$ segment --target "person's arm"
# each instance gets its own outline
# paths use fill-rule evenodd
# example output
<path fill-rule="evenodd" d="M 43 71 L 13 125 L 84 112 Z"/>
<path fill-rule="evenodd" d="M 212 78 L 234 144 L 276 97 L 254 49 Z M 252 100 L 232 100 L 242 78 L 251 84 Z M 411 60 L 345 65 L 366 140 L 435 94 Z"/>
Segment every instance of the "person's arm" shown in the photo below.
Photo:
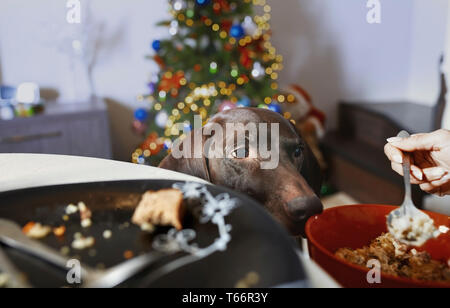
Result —
<path fill-rule="evenodd" d="M 411 182 L 414 184 L 419 184 L 422 190 L 433 194 L 442 195 L 450 194 L 450 131 L 442 129 L 428 134 L 417 134 L 405 139 L 394 137 L 387 140 L 388 142 L 385 147 L 385 153 L 391 162 L 392 169 L 403 176 L 402 161 L 407 152 L 411 159 L 411 171 L 412 175 Z"/>

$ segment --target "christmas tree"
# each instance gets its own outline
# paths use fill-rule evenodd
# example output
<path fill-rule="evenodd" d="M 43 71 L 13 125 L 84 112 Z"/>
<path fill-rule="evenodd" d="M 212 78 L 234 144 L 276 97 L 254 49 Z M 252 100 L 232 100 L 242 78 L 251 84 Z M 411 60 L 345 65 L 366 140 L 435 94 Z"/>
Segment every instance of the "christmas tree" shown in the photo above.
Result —
<path fill-rule="evenodd" d="M 158 63 L 160 70 L 155 80 L 149 83 L 149 93 L 138 98 L 149 101 L 150 110 L 142 109 L 136 110 L 133 125 L 135 132 L 148 136 L 132 155 L 132 161 L 136 163 L 156 165 L 169 153 L 173 140 L 189 132 L 192 128 L 194 116 L 200 115 L 204 125 L 214 113 L 228 109 L 243 107 L 252 107 L 267 108 L 281 113 L 280 104 L 293 98 L 278 93 L 278 73 L 282 68 L 282 56 L 276 54 L 276 50 L 270 42 L 271 35 L 270 18 L 271 7 L 263 0 L 169 0 L 169 10 L 174 19 L 158 24 L 168 28 L 170 39 L 154 40 L 151 45 L 154 54 L 148 57 Z M 183 123 L 184 130 L 179 132 L 179 126 L 175 123 Z"/>

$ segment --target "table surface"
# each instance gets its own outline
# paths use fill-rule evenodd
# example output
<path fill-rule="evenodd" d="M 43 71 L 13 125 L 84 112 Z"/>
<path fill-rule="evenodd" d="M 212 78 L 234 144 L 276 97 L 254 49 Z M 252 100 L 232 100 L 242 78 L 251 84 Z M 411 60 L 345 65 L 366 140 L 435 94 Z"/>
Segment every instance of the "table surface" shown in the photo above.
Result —
<path fill-rule="evenodd" d="M 70 184 L 103 181 L 155 179 L 165 179 L 185 181 L 191 181 L 207 183 L 201 179 L 175 172 L 153 167 L 145 166 L 122 162 L 92 158 L 70 156 L 54 155 L 30 154 L 0 154 L 0 192 L 18 189 L 63 184 Z M 338 287 L 338 284 L 303 253 L 300 257 L 314 287 L 320 287 L 329 288 Z"/>

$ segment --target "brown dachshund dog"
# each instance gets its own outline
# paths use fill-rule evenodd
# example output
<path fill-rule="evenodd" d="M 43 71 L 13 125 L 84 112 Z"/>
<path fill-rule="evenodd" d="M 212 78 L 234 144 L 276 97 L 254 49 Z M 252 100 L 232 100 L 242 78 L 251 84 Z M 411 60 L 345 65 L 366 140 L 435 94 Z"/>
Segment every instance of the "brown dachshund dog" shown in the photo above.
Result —
<path fill-rule="evenodd" d="M 182 149 L 187 141 L 193 141 L 195 134 L 200 133 L 202 137 L 199 146 L 203 147 L 208 144 L 208 138 L 212 138 L 213 134 L 203 134 L 204 130 L 214 123 L 224 127 L 229 123 L 240 123 L 245 125 L 249 123 L 267 123 L 267 126 L 277 122 L 279 129 L 278 133 L 279 137 L 275 139 L 269 134 L 268 138 L 275 140 L 279 143 L 277 153 L 279 162 L 276 168 L 270 169 L 262 169 L 260 162 L 268 158 L 263 158 L 258 154 L 250 158 L 249 153 L 256 152 L 248 142 L 238 144 L 234 136 L 223 136 L 224 140 L 232 137 L 231 147 L 224 147 L 222 158 L 210 158 L 204 154 L 209 148 L 199 150 L 202 155 L 195 158 L 175 158 L 173 152 L 161 162 L 160 167 L 198 177 L 215 184 L 225 186 L 248 195 L 261 202 L 270 213 L 294 235 L 304 235 L 304 227 L 308 218 L 322 212 L 323 207 L 318 197 L 321 185 L 321 173 L 318 164 L 309 148 L 297 133 L 293 125 L 279 114 L 266 109 L 254 108 L 239 108 L 222 112 L 213 117 L 203 128 L 192 131 L 189 136 L 179 143 Z M 189 145 L 189 151 L 195 152 L 194 146 Z M 248 132 L 241 132 L 236 133 L 248 134 Z"/>

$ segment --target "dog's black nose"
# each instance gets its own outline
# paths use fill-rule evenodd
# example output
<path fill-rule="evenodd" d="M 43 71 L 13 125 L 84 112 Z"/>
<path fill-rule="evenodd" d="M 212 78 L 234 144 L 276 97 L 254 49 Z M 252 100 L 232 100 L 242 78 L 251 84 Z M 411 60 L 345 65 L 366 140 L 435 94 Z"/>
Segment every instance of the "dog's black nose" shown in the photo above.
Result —
<path fill-rule="evenodd" d="M 309 197 L 302 196 L 304 197 L 299 197 L 292 200 L 287 204 L 288 215 L 293 219 L 297 221 L 304 221 L 313 216 L 322 213 L 323 209 L 323 206 L 319 198 L 315 196 L 307 196 Z"/>

